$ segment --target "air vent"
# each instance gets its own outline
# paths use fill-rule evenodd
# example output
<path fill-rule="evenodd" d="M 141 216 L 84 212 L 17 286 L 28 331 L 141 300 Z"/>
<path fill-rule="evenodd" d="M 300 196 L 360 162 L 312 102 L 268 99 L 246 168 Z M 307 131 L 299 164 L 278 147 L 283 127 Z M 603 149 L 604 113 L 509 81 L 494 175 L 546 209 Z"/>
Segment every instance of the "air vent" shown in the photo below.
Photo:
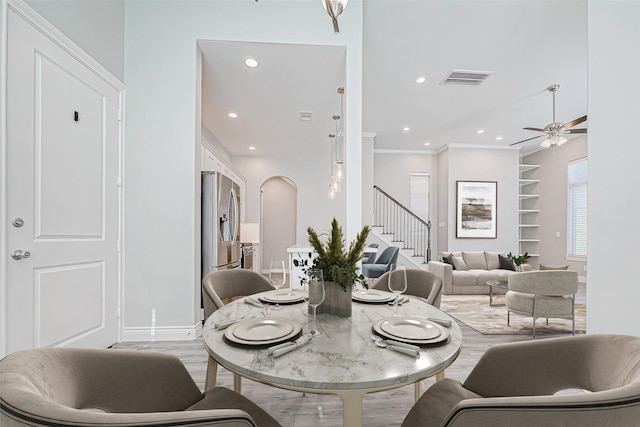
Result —
<path fill-rule="evenodd" d="M 312 121 L 312 112 L 308 111 L 301 111 L 300 114 L 300 121 Z"/>
<path fill-rule="evenodd" d="M 478 85 L 482 82 L 494 72 L 489 71 L 456 70 L 452 70 L 451 72 L 442 83 L 448 85 Z"/>

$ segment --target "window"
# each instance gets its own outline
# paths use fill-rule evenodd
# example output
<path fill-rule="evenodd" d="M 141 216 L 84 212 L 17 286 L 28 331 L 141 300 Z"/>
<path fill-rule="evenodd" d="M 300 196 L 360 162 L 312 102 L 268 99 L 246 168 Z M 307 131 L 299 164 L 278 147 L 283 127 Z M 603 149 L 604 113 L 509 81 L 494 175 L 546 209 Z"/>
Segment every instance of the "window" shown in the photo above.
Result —
<path fill-rule="evenodd" d="M 429 191 L 430 175 L 427 173 L 411 173 L 411 204 L 410 208 L 412 212 L 416 214 L 418 217 L 426 222 L 429 220 Z"/>
<path fill-rule="evenodd" d="M 582 159 L 568 163 L 568 190 L 567 231 L 567 257 L 579 260 L 586 260 L 587 254 L 587 165 L 587 159 Z"/>

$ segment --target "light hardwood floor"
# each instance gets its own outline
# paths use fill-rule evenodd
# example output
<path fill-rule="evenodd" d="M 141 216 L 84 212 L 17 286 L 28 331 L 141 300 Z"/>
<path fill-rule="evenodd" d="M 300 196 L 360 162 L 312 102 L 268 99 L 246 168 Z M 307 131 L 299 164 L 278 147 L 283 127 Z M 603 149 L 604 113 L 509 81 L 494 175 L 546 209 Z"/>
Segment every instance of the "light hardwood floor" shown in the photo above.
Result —
<path fill-rule="evenodd" d="M 242 384 L 242 393 L 266 410 L 285 427 L 341 426 L 342 422 L 342 404 L 339 397 L 330 395 L 303 394 L 279 389 L 243 379 Z M 374 427 L 399 426 L 413 404 L 414 389 L 412 385 L 388 391 L 366 395 L 363 402 L 363 425 Z M 207 354 L 201 338 L 192 341 L 150 342 L 129 342 L 117 344 L 112 348 L 162 352 L 177 355 L 183 362 L 199 387 L 203 390 L 207 361 Z M 463 344 L 460 356 L 445 372 L 446 377 L 463 381 L 482 354 L 493 344 L 531 339 L 531 336 L 496 335 L 490 336 L 481 334 L 459 322 L 463 332 Z M 219 368 L 218 385 L 233 389 L 232 375 L 223 368 Z M 423 381 L 423 391 L 435 382 L 433 378 Z"/>
<path fill-rule="evenodd" d="M 330 395 L 305 394 L 284 390 L 243 379 L 242 384 L 242 393 L 267 411 L 285 427 L 316 427 L 329 426 L 333 427 L 342 425 L 342 404 L 339 397 Z M 367 427 L 383 427 L 400 426 L 404 418 L 414 403 L 414 387 L 411 385 L 392 390 L 366 395 L 363 401 L 363 425 Z M 463 333 L 463 342 L 461 352 L 457 359 L 445 372 L 445 377 L 464 381 L 473 367 L 488 348 L 496 344 L 533 339 L 528 335 L 484 335 L 458 321 Z M 201 338 L 191 341 L 153 342 L 129 342 L 117 344 L 112 348 L 121 349 L 135 349 L 145 351 L 155 351 L 173 354 L 181 359 L 199 387 L 203 390 L 208 356 Z M 220 367 L 218 373 L 218 385 L 233 389 L 233 379 L 230 372 Z M 580 284 L 576 299 L 577 303 L 586 303 L 586 284 Z M 422 386 L 423 391 L 436 382 L 434 378 L 423 381 Z M 563 336 L 559 334 L 544 337 Z"/>

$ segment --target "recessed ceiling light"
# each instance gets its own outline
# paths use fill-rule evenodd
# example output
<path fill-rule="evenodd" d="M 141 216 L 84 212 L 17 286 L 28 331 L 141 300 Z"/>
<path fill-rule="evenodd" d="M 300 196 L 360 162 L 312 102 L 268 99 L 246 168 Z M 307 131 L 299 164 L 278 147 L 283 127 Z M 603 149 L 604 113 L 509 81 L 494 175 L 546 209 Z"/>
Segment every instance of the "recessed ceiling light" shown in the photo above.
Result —
<path fill-rule="evenodd" d="M 496 136 L 496 140 L 499 141 L 503 139 L 503 137 L 502 136 L 498 136 L 497 138 Z"/>
<path fill-rule="evenodd" d="M 228 113 L 228 117 L 233 118 L 234 118 L 234 119 L 238 117 L 239 116 L 235 113 L 233 112 L 229 112 L 231 113 Z"/>
<path fill-rule="evenodd" d="M 404 132 L 408 132 L 410 129 L 410 127 L 405 127 L 402 129 Z"/>
<path fill-rule="evenodd" d="M 481 134 L 485 132 L 484 129 L 480 129 L 476 132 L 479 134 Z"/>
<path fill-rule="evenodd" d="M 251 68 L 255 68 L 258 67 L 258 62 L 257 60 L 252 58 L 249 58 L 245 60 L 245 64 L 249 67 Z"/>
<path fill-rule="evenodd" d="M 256 150 L 256 147 L 252 146 L 249 146 L 249 150 Z"/>
<path fill-rule="evenodd" d="M 421 76 L 416 79 L 416 83 L 421 84 L 425 82 L 426 80 L 426 78 Z"/>
<path fill-rule="evenodd" d="M 424 143 L 425 146 L 430 146 L 431 143 L 427 141 L 427 142 Z"/>

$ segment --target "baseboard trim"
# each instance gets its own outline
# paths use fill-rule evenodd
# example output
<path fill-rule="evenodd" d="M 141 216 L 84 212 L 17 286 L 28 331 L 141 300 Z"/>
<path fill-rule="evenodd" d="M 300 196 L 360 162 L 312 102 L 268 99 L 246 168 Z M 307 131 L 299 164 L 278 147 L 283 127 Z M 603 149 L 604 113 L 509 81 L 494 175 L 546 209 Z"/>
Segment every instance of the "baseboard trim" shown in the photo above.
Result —
<path fill-rule="evenodd" d="M 199 321 L 196 325 L 180 327 L 157 327 L 153 328 L 149 327 L 125 327 L 122 336 L 122 342 L 149 341 L 184 341 L 193 340 L 202 335 L 202 325 Z"/>

